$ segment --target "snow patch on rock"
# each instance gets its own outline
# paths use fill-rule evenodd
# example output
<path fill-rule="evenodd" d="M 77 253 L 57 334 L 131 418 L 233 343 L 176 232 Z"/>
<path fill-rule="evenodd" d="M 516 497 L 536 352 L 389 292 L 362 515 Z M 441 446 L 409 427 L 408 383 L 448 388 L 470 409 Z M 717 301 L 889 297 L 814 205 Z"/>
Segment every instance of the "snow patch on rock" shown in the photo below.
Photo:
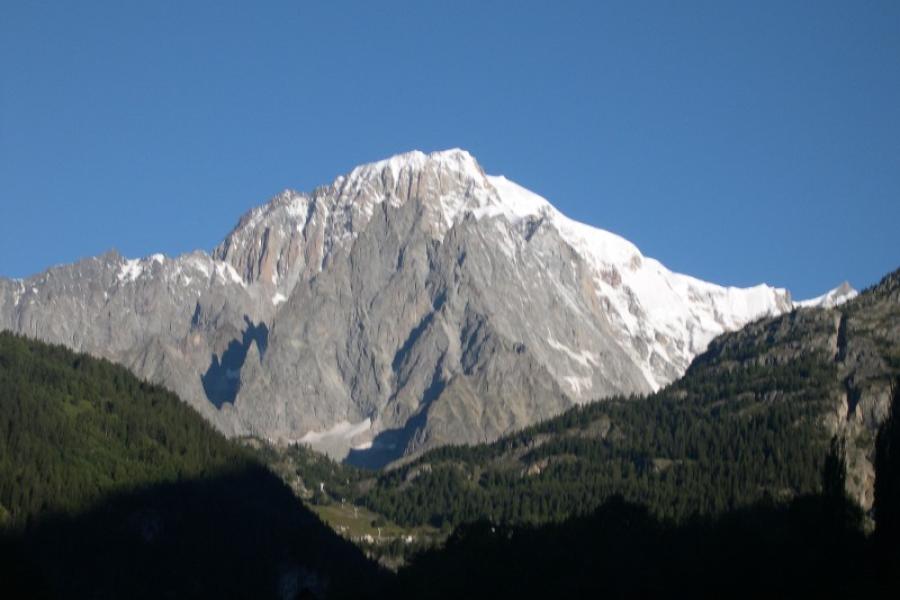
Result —
<path fill-rule="evenodd" d="M 334 441 L 344 441 L 348 442 L 353 438 L 368 431 L 371 427 L 372 423 L 370 417 L 364 420 L 355 424 L 345 420 L 340 421 L 333 426 L 323 431 L 309 431 L 300 438 L 298 442 L 315 446 Z"/>

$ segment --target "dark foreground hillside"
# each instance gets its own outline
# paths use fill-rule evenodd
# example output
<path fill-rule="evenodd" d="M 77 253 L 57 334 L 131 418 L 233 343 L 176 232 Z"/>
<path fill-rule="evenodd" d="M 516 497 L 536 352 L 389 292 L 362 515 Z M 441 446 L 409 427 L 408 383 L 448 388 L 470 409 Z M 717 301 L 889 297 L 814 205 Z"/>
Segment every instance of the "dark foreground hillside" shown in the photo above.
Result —
<path fill-rule="evenodd" d="M 613 498 L 591 515 L 543 526 L 505 526 L 479 522 L 460 527 L 442 548 L 415 557 L 410 565 L 399 572 L 391 595 L 406 598 L 516 597 L 561 598 L 587 597 L 604 598 L 685 597 L 716 598 L 800 598 L 895 598 L 900 590 L 900 562 L 895 554 L 880 554 L 859 530 L 837 519 L 827 500 L 816 496 L 797 499 L 787 506 L 760 505 L 726 513 L 715 519 L 700 519 L 675 526 L 652 517 L 644 507 Z"/>
<path fill-rule="evenodd" d="M 0 596 L 66 598 L 296 597 L 311 593 L 317 596 L 356 596 L 375 592 L 383 577 L 355 546 L 341 539 L 299 503 L 287 487 L 243 449 L 223 438 L 174 395 L 133 378 L 123 367 L 2 332 L 0 336 L 0 552 Z"/>

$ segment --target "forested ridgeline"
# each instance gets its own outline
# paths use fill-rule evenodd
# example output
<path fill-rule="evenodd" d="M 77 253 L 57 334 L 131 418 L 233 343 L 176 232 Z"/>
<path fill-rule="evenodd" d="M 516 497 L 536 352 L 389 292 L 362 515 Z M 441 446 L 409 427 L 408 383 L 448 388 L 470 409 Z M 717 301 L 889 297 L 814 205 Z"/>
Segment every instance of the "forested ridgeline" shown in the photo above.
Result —
<path fill-rule="evenodd" d="M 615 493 L 582 515 L 549 522 L 501 522 L 483 517 L 456 526 L 446 543 L 407 558 L 408 562 L 392 580 L 386 592 L 393 598 L 524 597 L 806 597 L 895 597 L 900 585 L 900 526 L 900 419 L 890 416 L 878 431 L 874 534 L 863 533 L 863 512 L 845 492 L 845 445 L 837 436 L 824 445 L 813 485 L 817 491 L 784 498 L 769 497 L 734 508 L 675 519 L 663 517 Z M 295 447 L 295 461 L 307 461 L 309 470 L 340 495 L 375 484 L 371 473 L 340 466 L 316 454 Z M 900 386 L 896 386 L 891 407 L 894 415 L 900 414 Z M 569 428 L 584 416 L 583 410 L 568 416 Z M 328 502 L 318 490 L 310 492 L 314 501 Z"/>
<path fill-rule="evenodd" d="M 284 597 L 305 591 L 320 594 L 357 596 L 378 590 L 383 575 L 355 546 L 340 538 L 302 505 L 287 487 L 247 450 L 223 438 L 190 408 L 166 390 L 137 380 L 126 369 L 101 360 L 5 333 L 0 333 L 0 501 L 4 524 L 0 529 L 0 580 L 4 597 L 129 598 L 190 597 Z"/>
<path fill-rule="evenodd" d="M 591 514 L 544 525 L 492 523 L 484 519 L 458 527 L 444 546 L 418 554 L 393 582 L 390 593 L 395 598 L 522 597 L 677 597 L 708 598 L 739 597 L 896 598 L 900 585 L 900 403 L 900 386 L 894 388 L 891 414 L 878 433 L 874 535 L 866 536 L 861 529 L 863 513 L 845 491 L 844 445 L 836 438 L 829 448 L 822 469 L 821 493 L 798 496 L 787 502 L 762 501 L 715 515 L 695 516 L 678 522 L 654 517 L 647 508 L 613 496 Z"/>
<path fill-rule="evenodd" d="M 20 527 L 49 512 L 76 513 L 90 507 L 97 499 L 113 491 L 134 489 L 145 485 L 213 475 L 251 463 L 250 453 L 226 440 L 175 395 L 158 386 L 140 381 L 124 368 L 106 361 L 4 332 L 0 334 L 0 464 L 0 500 L 8 525 Z"/>
<path fill-rule="evenodd" d="M 754 400 L 718 404 L 707 396 L 684 398 L 671 391 L 640 401 L 617 399 L 576 409 L 559 418 L 487 446 L 440 448 L 405 466 L 378 475 L 314 458 L 301 459 L 298 473 L 313 489 L 321 482 L 334 501 L 353 500 L 401 524 L 456 525 L 485 518 L 500 523 L 540 523 L 590 513 L 614 495 L 649 507 L 653 516 L 680 520 L 698 513 L 712 514 L 751 504 L 764 498 L 785 499 L 817 491 L 829 438 L 813 426 L 812 420 L 820 412 L 820 400 L 812 393 L 798 402 L 783 402 L 761 411 Z"/>

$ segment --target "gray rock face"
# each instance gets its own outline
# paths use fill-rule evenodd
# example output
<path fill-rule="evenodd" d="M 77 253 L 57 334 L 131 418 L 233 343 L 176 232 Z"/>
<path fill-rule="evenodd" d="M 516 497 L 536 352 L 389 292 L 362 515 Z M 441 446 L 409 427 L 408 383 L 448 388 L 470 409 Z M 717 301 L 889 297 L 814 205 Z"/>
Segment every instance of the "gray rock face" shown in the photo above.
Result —
<path fill-rule="evenodd" d="M 673 273 L 620 237 L 567 219 L 543 199 L 501 177 L 487 176 L 469 154 L 455 150 L 427 155 L 415 152 L 361 167 L 308 195 L 287 191 L 248 213 L 211 254 L 196 252 L 172 259 L 159 255 L 132 261 L 113 253 L 49 270 L 26 280 L 0 280 L 0 327 L 110 358 L 150 380 L 167 385 L 226 433 L 307 442 L 336 456 L 376 465 L 441 444 L 488 441 L 581 403 L 618 394 L 643 394 L 675 379 L 714 336 L 765 315 L 792 309 L 788 292 L 764 286 L 745 289 L 725 288 Z"/>

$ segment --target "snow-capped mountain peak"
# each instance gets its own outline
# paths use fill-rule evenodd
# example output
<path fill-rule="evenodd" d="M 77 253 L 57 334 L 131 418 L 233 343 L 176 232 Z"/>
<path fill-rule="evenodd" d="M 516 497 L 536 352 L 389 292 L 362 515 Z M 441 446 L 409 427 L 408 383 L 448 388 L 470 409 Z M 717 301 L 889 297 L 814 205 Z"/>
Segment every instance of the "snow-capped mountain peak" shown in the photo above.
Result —
<path fill-rule="evenodd" d="M 128 260 L 115 254 L 59 268 L 23 281 L 0 281 L 0 322 L 2 326 L 118 360 L 143 376 L 171 387 L 225 432 L 314 442 L 338 455 L 352 448 L 397 456 L 440 444 L 485 441 L 561 412 L 576 403 L 651 391 L 677 378 L 716 335 L 758 318 L 792 310 L 788 291 L 761 284 L 750 288 L 725 287 L 673 272 L 620 235 L 567 218 L 551 202 L 502 176 L 488 175 L 468 151 L 455 149 L 428 154 L 416 151 L 360 166 L 309 193 L 286 190 L 245 214 L 214 252 Z M 839 290 L 814 301 L 835 302 L 853 292 Z"/>
<path fill-rule="evenodd" d="M 820 296 L 806 300 L 794 302 L 794 307 L 809 307 L 832 308 L 840 305 L 856 297 L 859 293 L 845 280 L 842 284 Z"/>
<path fill-rule="evenodd" d="M 437 166 L 438 170 L 457 173 L 462 177 L 475 181 L 482 179 L 485 174 L 475 158 L 467 151 L 457 148 L 432 152 L 427 154 L 418 150 L 396 155 L 389 158 L 358 166 L 348 174 L 337 178 L 336 183 L 346 181 L 366 181 L 374 177 L 381 178 L 388 174 L 392 176 L 394 181 L 398 181 L 400 174 L 405 170 L 420 171 L 428 165 Z"/>
<path fill-rule="evenodd" d="M 427 154 L 417 150 L 357 167 L 309 195 L 286 190 L 263 207 L 252 210 L 216 251 L 216 257 L 230 262 L 247 281 L 267 284 L 274 305 L 280 304 L 296 283 L 324 269 L 332 252 L 350 249 L 379 206 L 386 203 L 395 211 L 410 202 L 420 204 L 424 215 L 422 224 L 431 238 L 442 242 L 446 233 L 470 217 L 484 222 L 507 259 L 526 258 L 538 272 L 548 273 L 553 267 L 529 242 L 537 228 L 551 229 L 579 260 L 586 275 L 579 289 L 564 292 L 588 295 L 589 300 L 605 307 L 605 317 L 629 340 L 622 349 L 639 367 L 649 389 L 656 389 L 681 373 L 696 354 L 703 351 L 714 336 L 760 317 L 785 311 L 791 307 L 788 291 L 763 285 L 747 289 L 727 288 L 673 272 L 658 261 L 644 256 L 633 243 L 614 233 L 572 220 L 560 212 L 546 199 L 503 176 L 488 175 L 471 154 L 459 148 Z M 560 370 L 560 382 L 579 399 L 591 398 L 595 387 L 585 383 L 592 375 L 576 364 L 576 373 Z M 598 317 L 585 315 L 587 321 Z"/>

